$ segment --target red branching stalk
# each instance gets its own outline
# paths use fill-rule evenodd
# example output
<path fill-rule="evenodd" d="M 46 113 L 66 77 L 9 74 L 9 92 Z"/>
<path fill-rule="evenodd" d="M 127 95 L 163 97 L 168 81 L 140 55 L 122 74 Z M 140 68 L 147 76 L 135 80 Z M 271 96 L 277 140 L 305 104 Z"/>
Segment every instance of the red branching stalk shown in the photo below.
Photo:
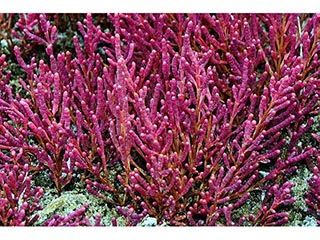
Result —
<path fill-rule="evenodd" d="M 42 209 L 42 206 L 39 205 L 39 201 L 43 194 L 42 188 L 38 187 L 31 187 L 31 176 L 29 173 L 29 167 L 27 164 L 20 168 L 18 165 L 6 164 L 0 169 L 0 203 L 0 225 L 5 226 L 31 226 L 35 223 L 39 216 L 35 212 Z"/>
<path fill-rule="evenodd" d="M 73 37 L 74 53 L 53 51 L 58 38 L 57 28 L 48 21 L 45 14 L 22 16 L 16 26 L 21 30 L 16 35 L 33 41 L 45 46 L 48 62 L 31 58 L 29 64 L 24 60 L 18 47 L 14 48 L 17 61 L 27 74 L 27 79 L 20 79 L 21 85 L 30 97 L 14 96 L 8 84 L 9 72 L 5 78 L 1 70 L 6 66 L 4 55 L 0 59 L 0 117 L 0 163 L 30 164 L 37 170 L 48 169 L 59 193 L 71 182 L 74 171 L 83 173 L 89 192 L 104 200 L 109 204 L 118 205 L 118 211 L 128 219 L 128 225 L 135 225 L 148 214 L 156 218 L 159 224 L 165 221 L 173 225 L 282 225 L 288 222 L 288 214 L 283 211 L 283 206 L 292 204 L 294 199 L 291 195 L 292 184 L 285 179 L 296 171 L 297 165 L 318 155 L 318 150 L 311 146 L 302 146 L 298 143 L 314 124 L 314 116 L 319 113 L 319 95 L 320 91 L 318 49 L 317 43 L 320 35 L 318 27 L 319 15 L 308 18 L 304 15 L 290 14 L 112 14 L 108 15 L 113 33 L 95 25 L 91 14 L 87 14 L 84 21 L 77 24 L 81 35 Z M 255 213 L 236 216 L 236 212 L 251 199 L 253 193 L 260 195 L 261 205 Z M 47 224 L 60 225 L 58 218 Z M 75 222 L 88 223 L 78 217 Z M 83 209 L 74 215 L 82 216 Z"/>

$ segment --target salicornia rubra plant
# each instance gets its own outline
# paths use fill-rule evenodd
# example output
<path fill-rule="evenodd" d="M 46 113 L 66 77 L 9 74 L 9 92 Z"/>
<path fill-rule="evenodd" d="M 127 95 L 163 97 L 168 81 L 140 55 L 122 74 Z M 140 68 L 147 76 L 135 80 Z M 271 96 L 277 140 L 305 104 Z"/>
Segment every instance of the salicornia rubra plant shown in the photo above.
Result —
<path fill-rule="evenodd" d="M 29 168 L 27 164 L 22 167 L 6 163 L 0 170 L 0 181 L 1 185 L 0 192 L 1 193 L 0 198 L 1 205 L 0 210 L 0 224 L 4 226 L 31 226 L 37 220 L 39 216 L 37 214 L 32 216 L 33 213 L 42 208 L 39 204 L 39 201 L 43 194 L 43 189 L 38 186 L 33 188 L 31 185 L 31 177 L 28 173 L 28 168 Z"/>
<path fill-rule="evenodd" d="M 317 217 L 318 205 L 317 189 L 319 144 L 312 139 L 318 136 L 313 131 L 319 111 L 320 80 L 319 41 L 320 36 L 319 15 L 293 14 L 107 14 L 103 26 L 96 23 L 98 16 L 88 14 L 78 25 L 79 30 L 72 39 L 73 51 L 56 52 L 63 36 L 45 14 L 20 15 L 13 34 L 17 41 L 36 43 L 45 50 L 41 55 L 23 57 L 19 46 L 13 47 L 16 60 L 26 74 L 18 80 L 23 92 L 15 91 L 10 84 L 11 72 L 6 70 L 5 54 L 0 59 L 0 132 L 0 166 L 7 164 L 28 168 L 31 172 L 45 171 L 53 181 L 59 195 L 73 181 L 77 181 L 74 175 L 80 173 L 88 191 L 117 209 L 127 220 L 127 225 L 136 225 L 147 215 L 155 217 L 158 224 L 181 225 L 273 226 L 290 223 L 288 210 L 296 200 L 292 191 L 295 183 L 290 181 L 299 166 L 313 167 L 314 177 L 308 180 L 310 191 L 306 196 L 308 211 Z M 87 206 L 67 218 L 55 217 L 45 225 L 90 225 L 87 218 L 82 218 Z M 249 213 L 244 210 L 253 199 L 260 199 Z M 309 143 L 304 141 L 307 135 L 310 139 Z M 76 223 L 69 221 L 76 216 Z M 96 226 L 101 224 L 98 216 Z"/>

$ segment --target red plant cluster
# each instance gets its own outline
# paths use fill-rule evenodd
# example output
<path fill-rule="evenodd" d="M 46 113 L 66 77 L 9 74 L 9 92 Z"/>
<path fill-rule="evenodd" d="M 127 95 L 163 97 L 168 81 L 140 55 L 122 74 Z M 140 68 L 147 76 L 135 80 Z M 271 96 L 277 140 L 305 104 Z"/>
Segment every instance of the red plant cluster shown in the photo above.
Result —
<path fill-rule="evenodd" d="M 43 194 L 43 190 L 39 187 L 31 187 L 31 177 L 28 173 L 28 165 L 23 166 L 23 168 L 19 168 L 18 165 L 10 165 L 6 163 L 2 169 L 1 167 L 0 178 L 0 189 L 1 193 L 0 198 L 0 219 L 1 225 L 6 226 L 31 226 L 37 220 L 39 216 L 37 215 L 32 216 L 37 210 L 41 210 L 42 208 L 38 203 Z"/>
<path fill-rule="evenodd" d="M 319 154 L 319 145 L 301 144 L 301 140 L 315 124 L 314 116 L 319 115 L 320 71 L 319 51 L 320 15 L 271 14 L 109 14 L 106 29 L 94 23 L 94 17 L 89 13 L 83 22 L 78 22 L 79 33 L 73 37 L 74 52 L 56 52 L 55 47 L 62 36 L 44 14 L 31 14 L 19 19 L 14 36 L 21 41 L 30 41 L 45 47 L 44 59 L 32 57 L 27 61 L 23 58 L 19 47 L 15 45 L 14 50 L 17 61 L 27 76 L 18 80 L 24 90 L 23 94 L 14 92 L 9 82 L 11 72 L 5 72 L 5 56 L 0 57 L 0 170 L 7 164 L 18 166 L 29 166 L 25 171 L 48 171 L 59 193 L 74 179 L 74 172 L 79 172 L 85 177 L 88 191 L 116 207 L 120 213 L 128 219 L 128 225 L 135 225 L 148 214 L 156 218 L 159 224 L 166 222 L 171 225 L 259 225 L 268 226 L 286 224 L 289 220 L 285 207 L 296 202 L 291 190 L 294 184 L 287 179 L 294 174 L 299 165 L 312 162 Z M 260 198 L 253 212 L 238 213 L 254 198 Z M 307 205 L 312 208 L 319 200 L 308 195 Z M 48 225 L 62 225 L 70 220 L 54 219 Z M 309 181 L 311 193 L 317 178 L 317 170 L 313 180 Z M 88 225 L 80 216 L 76 221 Z M 80 209 L 76 214 L 84 213 L 84 209 Z"/>

